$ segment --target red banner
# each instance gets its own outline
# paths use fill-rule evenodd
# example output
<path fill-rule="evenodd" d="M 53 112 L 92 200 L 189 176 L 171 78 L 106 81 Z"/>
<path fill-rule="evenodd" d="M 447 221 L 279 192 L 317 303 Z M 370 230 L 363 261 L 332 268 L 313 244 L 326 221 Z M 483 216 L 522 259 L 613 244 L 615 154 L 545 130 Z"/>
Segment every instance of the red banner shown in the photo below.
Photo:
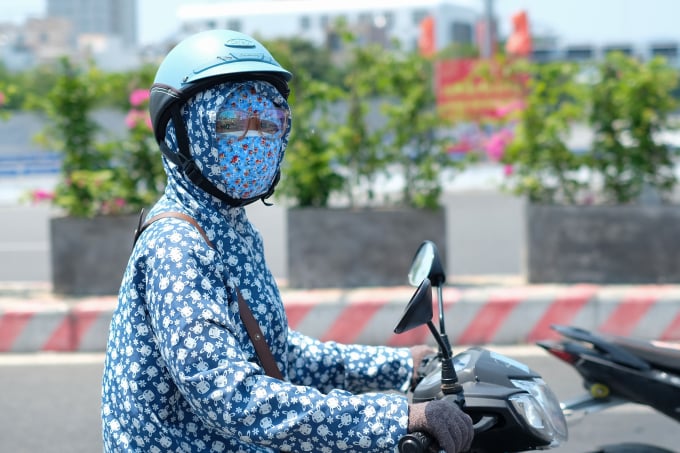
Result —
<path fill-rule="evenodd" d="M 484 119 L 502 118 L 510 111 L 521 107 L 523 98 L 522 91 L 522 80 L 502 75 L 502 71 L 494 69 L 493 65 L 499 64 L 491 60 L 467 59 L 437 61 L 435 68 L 435 86 L 438 109 L 444 117 L 453 121 L 476 121 Z M 482 76 L 483 71 L 486 75 Z"/>

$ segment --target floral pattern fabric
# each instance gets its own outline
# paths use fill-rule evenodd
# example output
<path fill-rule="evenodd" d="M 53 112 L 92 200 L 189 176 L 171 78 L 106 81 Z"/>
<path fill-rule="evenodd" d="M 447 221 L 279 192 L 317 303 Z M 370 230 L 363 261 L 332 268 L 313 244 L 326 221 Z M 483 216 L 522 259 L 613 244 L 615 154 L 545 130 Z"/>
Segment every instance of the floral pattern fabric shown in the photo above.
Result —
<path fill-rule="evenodd" d="M 215 142 L 220 162 L 223 182 L 227 188 L 227 195 L 237 199 L 248 199 L 266 194 L 275 178 L 283 156 L 283 149 L 282 135 L 264 133 L 262 123 L 274 124 L 277 131 L 286 127 L 286 119 L 289 114 L 288 105 L 279 94 L 280 103 L 275 105 L 265 93 L 270 92 L 271 85 L 264 82 L 246 82 L 235 86 L 224 96 L 220 95 L 209 97 L 203 95 L 206 112 L 218 111 L 214 120 Z M 230 127 L 239 122 L 236 133 L 224 132 L 230 128 L 219 128 L 219 118 Z M 225 91 L 218 88 L 216 92 Z"/>
<path fill-rule="evenodd" d="M 274 451 L 315 452 L 391 452 L 407 430 L 408 410 L 406 395 L 383 391 L 398 389 L 411 379 L 412 365 L 409 349 L 324 343 L 290 330 L 277 285 L 265 262 L 262 238 L 248 220 L 245 209 L 229 207 L 194 186 L 163 157 L 168 177 L 165 194 L 148 215 L 177 210 L 196 218 L 216 248 L 210 248 L 192 224 L 173 217 L 156 221 L 139 237 L 123 278 L 117 306 L 112 318 L 102 386 L 102 417 L 105 452 L 270 452 Z M 183 110 L 193 154 L 207 174 L 220 163 L 210 138 L 196 119 L 208 117 L 203 95 L 196 96 Z M 281 381 L 265 375 L 239 316 L 236 292 L 237 286 L 245 297 L 286 380 Z M 167 142 L 177 149 L 173 129 L 169 127 Z"/>

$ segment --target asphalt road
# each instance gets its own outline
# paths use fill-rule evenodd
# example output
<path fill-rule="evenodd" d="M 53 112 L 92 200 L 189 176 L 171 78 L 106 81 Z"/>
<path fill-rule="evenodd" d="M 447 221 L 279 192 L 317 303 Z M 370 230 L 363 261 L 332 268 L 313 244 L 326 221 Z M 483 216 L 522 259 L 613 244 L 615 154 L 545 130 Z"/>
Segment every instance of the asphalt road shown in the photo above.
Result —
<path fill-rule="evenodd" d="M 0 452 L 88 453 L 101 451 L 99 404 L 102 354 L 36 354 L 32 355 L 0 355 L 0 386 L 2 393 L 0 400 Z M 668 448 L 677 448 L 680 443 L 680 429 L 677 423 L 644 407 L 629 405 L 597 414 L 592 414 L 570 428 L 570 439 L 568 443 L 551 451 L 564 453 L 592 451 L 594 446 L 623 441 L 648 442 Z M 569 368 L 535 347 L 497 348 L 501 352 L 525 363 L 541 373 L 562 400 L 580 394 L 580 384 L 574 372 Z"/>
<path fill-rule="evenodd" d="M 89 453 L 102 451 L 102 447 L 99 414 L 100 384 L 102 371 L 102 355 L 27 355 L 23 356 L 0 356 L 0 386 L 2 393 L 0 400 L 0 452 L 30 452 Z"/>

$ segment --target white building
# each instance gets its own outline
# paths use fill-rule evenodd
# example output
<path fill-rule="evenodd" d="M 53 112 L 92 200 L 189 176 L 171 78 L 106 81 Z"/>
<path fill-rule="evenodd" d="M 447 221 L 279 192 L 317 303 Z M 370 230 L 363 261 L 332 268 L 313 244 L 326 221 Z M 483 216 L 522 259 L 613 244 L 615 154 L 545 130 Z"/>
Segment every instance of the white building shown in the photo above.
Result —
<path fill-rule="evenodd" d="M 137 0 L 47 0 L 47 17 L 63 17 L 71 21 L 74 34 L 78 36 L 83 34 L 88 35 L 98 34 L 107 36 L 116 37 L 125 47 L 134 47 L 137 42 Z"/>
<path fill-rule="evenodd" d="M 252 1 L 230 1 L 185 5 L 178 10 L 182 33 L 189 34 L 208 29 L 225 28 L 239 31 L 266 39 L 273 39 L 281 37 L 299 37 L 315 43 L 333 46 L 329 34 L 338 19 L 344 20 L 352 31 L 368 42 L 381 42 L 388 46 L 390 39 L 397 38 L 405 49 L 413 49 L 417 47 L 421 21 L 430 15 L 434 20 L 435 49 L 441 49 L 453 43 L 471 44 L 475 43 L 475 26 L 480 17 L 478 0 L 443 1 L 439 0 L 358 0 L 334 1 L 302 0 Z"/>

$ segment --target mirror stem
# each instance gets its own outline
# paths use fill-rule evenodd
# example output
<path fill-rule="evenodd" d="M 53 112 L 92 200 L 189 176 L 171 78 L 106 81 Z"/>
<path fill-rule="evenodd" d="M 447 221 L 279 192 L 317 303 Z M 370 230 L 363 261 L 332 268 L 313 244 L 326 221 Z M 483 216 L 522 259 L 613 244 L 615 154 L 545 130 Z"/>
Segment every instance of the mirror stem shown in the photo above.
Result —
<path fill-rule="evenodd" d="M 427 325 L 434 337 L 439 347 L 442 358 L 441 381 L 441 390 L 445 395 L 460 394 L 462 399 L 462 387 L 458 382 L 457 374 L 454 366 L 450 348 L 439 333 L 432 322 L 428 320 Z"/>
<path fill-rule="evenodd" d="M 452 355 L 452 351 L 451 347 L 446 331 L 444 316 L 443 291 L 441 284 L 437 286 L 437 293 L 439 317 L 440 331 L 442 339 L 445 344 L 450 356 Z"/>
<path fill-rule="evenodd" d="M 451 354 L 450 349 L 443 340 L 441 336 L 432 322 L 428 320 L 427 325 L 429 329 L 433 335 L 438 345 L 442 358 L 450 358 Z"/>
<path fill-rule="evenodd" d="M 437 288 L 437 294 L 439 314 L 440 331 L 442 335 L 446 335 L 444 317 L 443 294 L 443 290 L 440 284 Z"/>

